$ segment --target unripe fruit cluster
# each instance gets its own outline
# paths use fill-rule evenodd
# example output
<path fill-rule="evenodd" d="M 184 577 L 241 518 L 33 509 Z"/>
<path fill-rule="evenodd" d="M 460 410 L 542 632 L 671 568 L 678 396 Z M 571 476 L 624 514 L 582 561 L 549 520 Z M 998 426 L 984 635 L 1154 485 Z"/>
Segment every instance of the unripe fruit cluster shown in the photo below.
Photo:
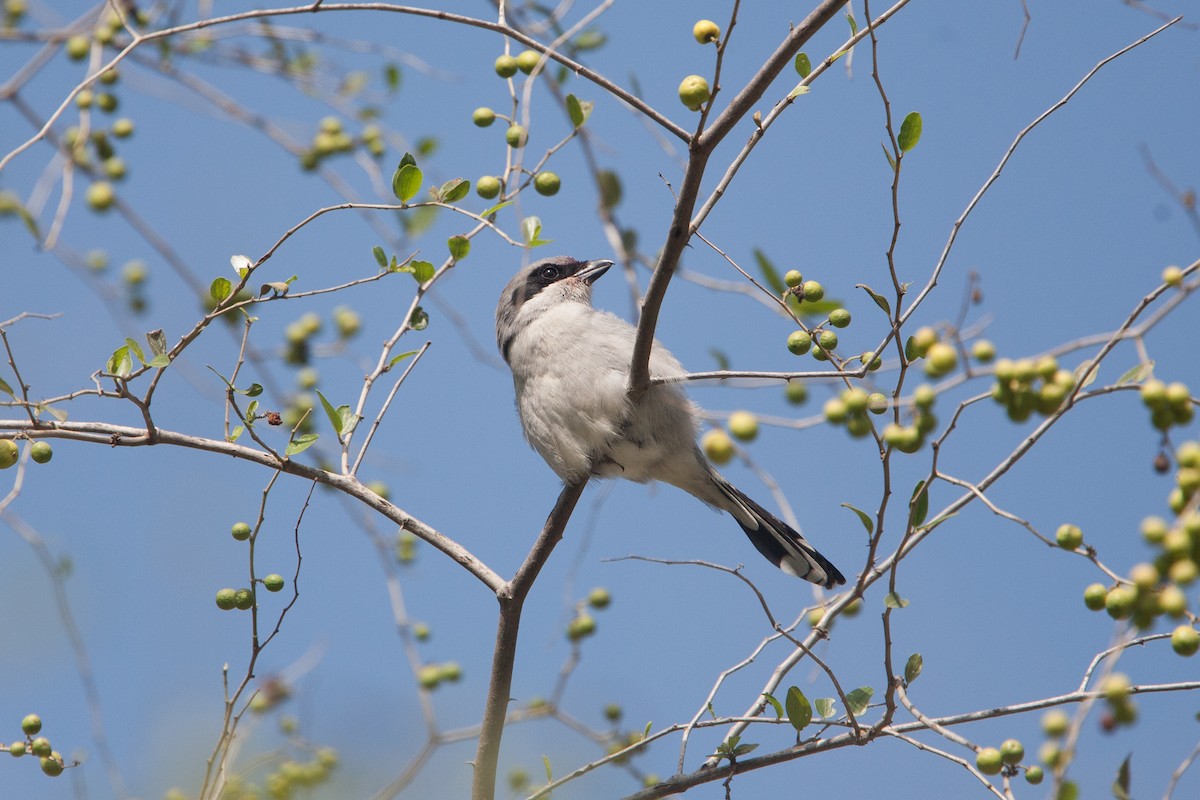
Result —
<path fill-rule="evenodd" d="M 17 740 L 6 746 L 0 744 L 0 751 L 7 750 L 11 757 L 20 758 L 30 754 L 39 759 L 41 771 L 48 776 L 55 777 L 62 774 L 65 768 L 64 757 L 58 752 L 53 750 L 50 742 L 45 736 L 38 736 L 42 729 L 42 720 L 38 714 L 29 714 L 22 719 L 21 728 L 25 740 Z"/>
<path fill-rule="evenodd" d="M 707 431 L 701 439 L 701 445 L 705 454 L 714 464 L 721 465 L 728 464 L 736 453 L 736 448 L 729 434 L 743 442 L 751 442 L 757 437 L 759 430 L 759 423 L 756 415 L 749 411 L 739 410 L 730 414 L 728 421 L 728 434 L 724 429 L 716 428 Z"/>
<path fill-rule="evenodd" d="M 338 154 L 352 152 L 357 144 L 361 143 L 372 156 L 378 157 L 383 155 L 386 149 L 381 130 L 377 125 L 366 125 L 358 141 L 345 130 L 343 123 L 338 117 L 328 116 L 319 122 L 317 131 L 314 135 L 309 148 L 302 152 L 300 157 L 302 169 L 313 170 L 324 160 Z"/>
<path fill-rule="evenodd" d="M 885 413 L 890 406 L 887 397 L 878 392 L 870 393 L 859 387 L 852 387 L 843 390 L 838 396 L 827 400 L 823 407 L 825 420 L 834 425 L 844 425 L 852 438 L 861 438 L 868 435 L 873 428 L 868 415 Z"/>
<path fill-rule="evenodd" d="M 1200 489 L 1200 441 L 1187 441 L 1176 450 L 1177 484 L 1168 495 L 1168 504 L 1177 516 L 1172 523 L 1158 516 L 1145 517 L 1140 526 L 1141 537 L 1158 551 L 1152 562 L 1135 565 L 1130 571 L 1127 581 L 1110 588 L 1098 583 L 1088 586 L 1084 592 L 1084 605 L 1093 610 L 1105 610 L 1116 619 L 1131 619 L 1137 628 L 1148 629 L 1162 615 L 1181 621 L 1190 614 L 1184 588 L 1193 584 L 1200 576 L 1200 512 L 1196 508 L 1196 499 Z M 1189 625 L 1180 625 L 1173 634 L 1172 645 L 1180 655 L 1191 655 L 1200 650 L 1200 635 Z"/>
<path fill-rule="evenodd" d="M 324 747 L 317 750 L 312 759 L 307 761 L 299 761 L 287 759 L 278 764 L 278 767 L 267 774 L 264 779 L 264 788 L 268 797 L 277 798 L 294 797 L 299 790 L 307 794 L 314 788 L 328 782 L 339 761 L 338 752 L 331 748 Z"/>
<path fill-rule="evenodd" d="M 1122 725 L 1132 725 L 1137 719 L 1137 709 L 1130 695 L 1132 684 L 1128 676 L 1122 673 L 1113 673 L 1106 677 L 1100 687 L 1107 705 L 1107 712 L 1101 719 L 1101 724 L 1105 729 L 1109 730 Z"/>
<path fill-rule="evenodd" d="M 234 589 L 230 588 L 221 588 L 216 594 L 215 599 L 217 607 L 222 610 L 249 610 L 255 606 L 255 594 L 251 589 L 245 588 Z"/>
<path fill-rule="evenodd" d="M 986 747 L 978 750 L 976 758 L 976 768 L 985 775 L 997 775 L 1006 767 L 1011 768 L 1007 774 L 1012 774 L 1016 767 L 1024 757 L 1025 751 L 1021 741 L 1014 739 L 1007 739 L 998 748 Z"/>
<path fill-rule="evenodd" d="M 0 439 L 0 469 L 7 469 L 16 464 L 19 458 L 19 449 L 16 443 L 10 439 Z M 48 442 L 40 440 L 32 443 L 29 447 L 31 460 L 39 464 L 44 464 L 51 460 L 53 453 L 51 446 Z"/>
<path fill-rule="evenodd" d="M 1151 413 L 1151 423 L 1157 430 L 1166 431 L 1177 425 L 1187 425 L 1194 417 L 1195 411 L 1190 392 L 1187 386 L 1181 382 L 1173 382 L 1168 384 L 1156 379 L 1150 379 L 1143 384 L 1140 391 L 1142 401 Z"/>
<path fill-rule="evenodd" d="M 1005 407 L 1008 417 L 1015 422 L 1026 421 L 1034 412 L 1047 416 L 1058 410 L 1075 386 L 1075 377 L 1071 371 L 1060 368 L 1054 356 L 1044 356 L 1036 360 L 1030 359 L 1011 360 L 1006 358 L 997 360 L 994 367 L 996 380 L 992 390 L 992 399 Z"/>
<path fill-rule="evenodd" d="M 609 607 L 612 601 L 611 594 L 608 590 L 602 587 L 596 587 L 591 590 L 586 598 L 576 603 L 575 615 L 568 624 L 565 632 L 568 640 L 575 643 L 594 634 L 596 630 L 596 622 L 594 617 L 589 613 L 588 608 L 601 611 Z"/>
<path fill-rule="evenodd" d="M 417 670 L 417 680 L 422 688 L 431 691 L 443 683 L 450 682 L 457 682 L 462 678 L 463 672 L 461 666 L 455 661 L 425 664 Z"/>

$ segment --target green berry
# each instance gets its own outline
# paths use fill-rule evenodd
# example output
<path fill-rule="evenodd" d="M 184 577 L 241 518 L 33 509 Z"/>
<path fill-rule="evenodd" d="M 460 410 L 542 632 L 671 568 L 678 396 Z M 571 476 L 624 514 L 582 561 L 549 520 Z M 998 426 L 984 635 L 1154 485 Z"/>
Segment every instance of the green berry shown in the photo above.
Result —
<path fill-rule="evenodd" d="M 728 427 L 731 434 L 742 441 L 753 441 L 758 434 L 758 419 L 753 413 L 746 411 L 734 411 L 728 419 Z"/>
<path fill-rule="evenodd" d="M 62 774 L 64 770 L 64 766 L 60 759 L 49 756 L 40 758 L 40 767 L 43 773 L 51 777 L 56 777 Z"/>
<path fill-rule="evenodd" d="M 1108 592 L 1108 588 L 1099 583 L 1093 583 L 1086 587 L 1084 591 L 1084 602 L 1086 607 L 1091 610 L 1096 611 L 1104 610 L 1106 606 L 1106 600 Z"/>
<path fill-rule="evenodd" d="M 509 147 L 518 148 L 522 147 L 526 144 L 528 136 L 527 131 L 523 126 L 514 124 L 507 129 L 505 137 Z"/>
<path fill-rule="evenodd" d="M 1045 734 L 1050 737 L 1058 737 L 1063 736 L 1068 732 L 1070 725 L 1070 720 L 1066 713 L 1060 710 L 1052 710 L 1045 713 L 1041 722 L 1042 729 Z"/>
<path fill-rule="evenodd" d="M 698 43 L 705 44 L 716 42 L 720 36 L 720 28 L 715 22 L 705 19 L 701 19 L 694 24 L 693 31 L 693 36 Z"/>
<path fill-rule="evenodd" d="M 1025 773 L 1025 780 L 1032 785 L 1039 785 L 1044 779 L 1044 772 L 1043 768 L 1037 765 L 1033 765 L 1026 768 Z"/>
<path fill-rule="evenodd" d="M 89 206 L 95 211 L 102 212 L 109 210 L 115 202 L 115 192 L 111 184 L 107 181 L 96 181 L 89 186 L 86 193 L 86 199 Z"/>
<path fill-rule="evenodd" d="M 266 589 L 271 592 L 277 592 L 282 590 L 285 585 L 285 579 L 279 574 L 272 573 L 266 576 L 262 579 L 263 584 Z"/>
<path fill-rule="evenodd" d="M 42 721 L 39 715 L 35 714 L 29 714 L 22 719 L 21 726 L 22 732 L 28 736 L 33 736 L 39 733 L 42 728 Z"/>
<path fill-rule="evenodd" d="M 487 107 L 479 107 L 474 110 L 472 117 L 473 123 L 478 127 L 484 128 L 490 126 L 496 120 L 496 115 L 493 110 Z"/>
<path fill-rule="evenodd" d="M 570 641 L 575 642 L 593 634 L 596 628 L 596 624 L 594 618 L 584 612 L 577 616 L 568 624 L 567 631 L 567 637 Z"/>
<path fill-rule="evenodd" d="M 1122 585 L 1113 588 L 1108 591 L 1105 600 L 1105 607 L 1108 614 L 1115 619 L 1126 619 L 1133 615 L 1137 601 L 1137 593 L 1134 588 Z"/>
<path fill-rule="evenodd" d="M 817 341 L 821 349 L 825 351 L 833 351 L 838 346 L 838 338 L 835 332 L 828 330 L 822 330 L 818 336 Z"/>
<path fill-rule="evenodd" d="M 784 276 L 784 283 L 789 288 L 794 288 L 801 285 L 803 281 L 802 273 L 797 270 L 793 269 L 787 271 Z"/>
<path fill-rule="evenodd" d="M 527 75 L 531 73 L 541 59 L 541 54 L 533 50 L 525 50 L 519 54 L 516 58 L 518 69 L 523 73 Z"/>
<path fill-rule="evenodd" d="M 867 404 L 867 409 L 872 413 L 877 415 L 886 413 L 890 407 L 890 402 L 887 396 L 879 392 L 875 392 L 868 395 Z"/>
<path fill-rule="evenodd" d="M 245 588 L 238 588 L 234 594 L 234 606 L 240 610 L 249 610 L 255 605 L 255 596 L 252 590 Z"/>
<path fill-rule="evenodd" d="M 1058 528 L 1056 534 L 1056 540 L 1059 547 L 1066 550 L 1075 550 L 1081 546 L 1083 542 L 1083 534 L 1080 528 L 1074 524 L 1065 523 Z"/>
<path fill-rule="evenodd" d="M 14 741 L 9 747 L 10 756 L 16 758 L 23 757 L 27 751 L 27 744 L 23 741 Z"/>
<path fill-rule="evenodd" d="M 1163 541 L 1168 531 L 1168 527 L 1166 521 L 1159 517 L 1155 516 L 1145 517 L 1140 526 L 1140 532 L 1143 538 L 1147 543 L 1154 544 L 1158 544 Z"/>
<path fill-rule="evenodd" d="M 442 672 L 440 667 L 435 664 L 427 664 L 418 669 L 417 678 L 419 685 L 426 690 L 434 690 L 442 680 Z"/>
<path fill-rule="evenodd" d="M 987 340 L 980 339 L 973 343 L 971 354 L 973 358 L 981 363 L 990 363 L 995 357 L 996 352 L 993 344 Z"/>
<path fill-rule="evenodd" d="M 699 111 L 711 97 L 710 88 L 706 79 L 698 75 L 689 75 L 683 79 L 678 89 L 678 94 L 681 101 L 686 107 L 693 111 Z"/>
<path fill-rule="evenodd" d="M 230 610 L 234 608 L 236 604 L 236 592 L 231 588 L 223 588 L 216 593 L 216 604 L 219 609 L 224 610 Z"/>
<path fill-rule="evenodd" d="M 0 469 L 6 469 L 12 466 L 17 462 L 19 455 L 19 449 L 15 443 L 10 439 L 0 439 Z"/>
<path fill-rule="evenodd" d="M 942 342 L 935 342 L 927 349 L 926 356 L 925 372 L 934 377 L 940 377 L 950 373 L 957 364 L 957 352 L 952 345 Z"/>
<path fill-rule="evenodd" d="M 1162 282 L 1168 286 L 1177 287 L 1181 285 L 1183 278 L 1183 270 L 1177 266 L 1168 266 L 1162 271 Z"/>
<path fill-rule="evenodd" d="M 832 398 L 827 400 L 823 407 L 823 413 L 826 420 L 833 424 L 840 424 L 844 422 L 848 416 L 849 412 L 844 401 L 839 398 Z"/>
<path fill-rule="evenodd" d="M 718 465 L 722 465 L 731 461 L 735 453 L 735 449 L 732 441 L 722 429 L 712 429 L 705 433 L 701 440 L 702 449 L 709 460 Z"/>
<path fill-rule="evenodd" d="M 559 190 L 561 185 L 561 181 L 558 175 L 552 172 L 544 171 L 539 173 L 535 176 L 534 183 L 534 187 L 538 194 L 545 196 L 554 196 Z"/>
<path fill-rule="evenodd" d="M 936 393 L 932 386 L 925 384 L 920 384 L 914 392 L 913 397 L 914 404 L 917 408 L 924 409 L 928 409 L 932 407 L 936 399 Z"/>
<path fill-rule="evenodd" d="M 250 538 L 252 531 L 252 529 L 250 525 L 244 522 L 236 522 L 231 528 L 231 534 L 234 539 L 240 541 L 244 541 Z"/>
<path fill-rule="evenodd" d="M 119 118 L 112 123 L 111 131 L 113 136 L 122 139 L 127 138 L 133 134 L 134 130 L 134 124 L 132 120 L 128 118 Z"/>
<path fill-rule="evenodd" d="M 924 357 L 932 346 L 938 342 L 938 336 L 936 331 L 932 328 L 927 326 L 923 326 L 916 331 L 913 336 L 913 346 L 918 356 Z"/>
<path fill-rule="evenodd" d="M 803 283 L 801 287 L 803 294 L 803 299 L 807 301 L 817 302 L 824 298 L 824 289 L 821 283 L 814 280 L 808 280 Z"/>
<path fill-rule="evenodd" d="M 40 757 L 47 757 L 51 755 L 52 751 L 52 746 L 48 739 L 44 737 L 39 737 L 32 740 L 30 744 L 30 749 L 33 755 Z"/>
<path fill-rule="evenodd" d="M 1171 637 L 1171 644 L 1174 651 L 1181 656 L 1189 657 L 1200 651 L 1200 633 L 1190 625 L 1180 625 L 1173 630 Z"/>
<path fill-rule="evenodd" d="M 482 199 L 492 199 L 498 196 L 502 187 L 501 181 L 497 177 L 491 176 L 481 176 L 476 182 L 476 192 Z"/>
<path fill-rule="evenodd" d="M 595 587 L 589 593 L 587 599 L 588 604 L 593 608 L 598 609 L 606 609 L 611 603 L 611 595 L 609 591 L 602 587 Z"/>
<path fill-rule="evenodd" d="M 1116 703 L 1126 699 L 1132 687 L 1132 685 L 1127 675 L 1120 673 L 1112 673 L 1105 680 L 1100 688 L 1107 700 L 1111 703 Z"/>
<path fill-rule="evenodd" d="M 116 96 L 107 92 L 102 92 L 97 95 L 95 99 L 97 107 L 102 111 L 109 113 L 115 111 L 118 106 L 118 100 Z"/>
<path fill-rule="evenodd" d="M 72 60 L 78 61 L 87 57 L 91 46 L 90 41 L 86 36 L 80 35 L 69 37 L 65 44 L 65 50 L 68 56 Z"/>
<path fill-rule="evenodd" d="M 803 355 L 807 353 L 811 347 L 812 339 L 811 335 L 806 331 L 802 330 L 798 330 L 790 334 L 787 340 L 787 347 L 790 352 L 796 355 Z"/>
<path fill-rule="evenodd" d="M 785 387 L 785 396 L 788 402 L 796 405 L 804 403 L 808 397 L 808 390 L 806 384 L 800 379 L 789 379 Z"/>
<path fill-rule="evenodd" d="M 509 78 L 516 74 L 518 70 L 518 63 L 516 58 L 510 55 L 501 55 L 494 61 L 494 69 L 497 75 L 503 78 Z"/>
<path fill-rule="evenodd" d="M 869 394 L 861 388 L 856 387 L 842 391 L 841 398 L 846 406 L 848 412 L 852 415 L 862 415 L 867 409 L 869 398 Z"/>
<path fill-rule="evenodd" d="M 999 750 L 991 747 L 979 749 L 976 759 L 976 766 L 979 771 L 986 775 L 994 775 L 998 774 L 1003 766 L 1002 756 Z"/>
<path fill-rule="evenodd" d="M 1158 408 L 1166 405 L 1166 386 L 1163 382 L 1156 379 L 1152 379 L 1145 382 L 1140 389 L 1140 395 L 1143 403 L 1148 407 L 1152 409 Z"/>
<path fill-rule="evenodd" d="M 849 311 L 843 308 L 837 308 L 830 312 L 828 319 L 830 324 L 837 328 L 846 328 L 851 323 L 851 316 Z"/>
<path fill-rule="evenodd" d="M 425 623 L 415 623 L 412 627 L 412 632 L 417 641 L 423 642 L 429 640 L 431 633 L 430 627 Z"/>
<path fill-rule="evenodd" d="M 1014 765 L 1019 763 L 1024 757 L 1025 751 L 1021 741 L 1014 739 L 1006 739 L 1001 745 L 999 749 L 1003 763 L 1009 765 Z"/>
<path fill-rule="evenodd" d="M 616 722 L 620 720 L 623 714 L 622 707 L 615 703 L 610 703 L 604 707 L 603 712 L 605 719 L 610 722 Z"/>

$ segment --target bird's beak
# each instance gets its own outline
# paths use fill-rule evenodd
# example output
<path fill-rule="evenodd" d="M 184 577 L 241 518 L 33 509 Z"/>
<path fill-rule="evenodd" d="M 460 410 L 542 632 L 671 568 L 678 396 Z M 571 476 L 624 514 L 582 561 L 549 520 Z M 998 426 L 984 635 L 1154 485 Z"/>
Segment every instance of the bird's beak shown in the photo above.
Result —
<path fill-rule="evenodd" d="M 614 262 L 610 260 L 596 260 L 589 262 L 580 270 L 576 273 L 574 277 L 583 280 L 590 285 L 603 275 L 609 268 L 613 266 Z"/>

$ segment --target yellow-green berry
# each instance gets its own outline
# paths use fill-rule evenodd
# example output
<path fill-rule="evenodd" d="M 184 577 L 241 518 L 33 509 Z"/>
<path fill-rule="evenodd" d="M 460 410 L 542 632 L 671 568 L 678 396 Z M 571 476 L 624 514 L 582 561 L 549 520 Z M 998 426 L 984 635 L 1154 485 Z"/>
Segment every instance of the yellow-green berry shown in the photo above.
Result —
<path fill-rule="evenodd" d="M 705 44 L 716 42 L 720 36 L 720 28 L 713 20 L 701 19 L 694 24 L 693 29 L 693 36 L 698 43 Z"/>
<path fill-rule="evenodd" d="M 689 75 L 683 79 L 678 89 L 678 94 L 681 101 L 686 107 L 693 111 L 698 111 L 711 97 L 710 89 L 706 79 L 698 75 Z"/>
<path fill-rule="evenodd" d="M 753 413 L 746 411 L 735 411 L 729 416 L 728 425 L 730 433 L 735 437 L 743 441 L 753 441 L 758 434 L 758 419 Z"/>
<path fill-rule="evenodd" d="M 562 182 L 556 173 L 547 171 L 537 173 L 534 179 L 534 187 L 538 194 L 545 196 L 554 196 L 559 190 Z"/>
<path fill-rule="evenodd" d="M 517 58 L 507 54 L 497 57 L 494 63 L 494 69 L 497 75 L 503 78 L 509 78 L 516 74 L 518 70 L 518 65 Z"/>
<path fill-rule="evenodd" d="M 487 107 L 479 107 L 474 110 L 472 117 L 473 123 L 478 127 L 488 127 L 496 120 L 496 114 L 492 109 Z"/>

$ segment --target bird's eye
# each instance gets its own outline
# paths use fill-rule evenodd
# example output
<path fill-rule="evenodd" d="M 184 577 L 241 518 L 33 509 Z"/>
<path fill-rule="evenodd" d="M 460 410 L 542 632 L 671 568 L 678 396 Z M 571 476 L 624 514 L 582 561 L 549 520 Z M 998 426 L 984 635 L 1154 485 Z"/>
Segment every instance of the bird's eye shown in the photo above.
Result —
<path fill-rule="evenodd" d="M 559 268 L 554 266 L 544 266 L 539 272 L 540 277 L 544 280 L 551 281 L 558 279 L 560 272 Z"/>

